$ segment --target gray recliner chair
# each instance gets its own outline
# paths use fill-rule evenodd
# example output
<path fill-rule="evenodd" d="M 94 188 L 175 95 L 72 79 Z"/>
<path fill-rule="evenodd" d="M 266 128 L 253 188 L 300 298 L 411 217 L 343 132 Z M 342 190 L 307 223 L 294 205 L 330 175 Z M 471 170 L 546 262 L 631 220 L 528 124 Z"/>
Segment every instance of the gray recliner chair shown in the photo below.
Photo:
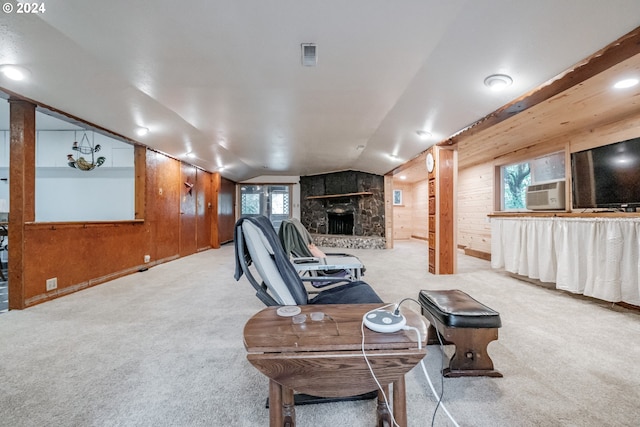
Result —
<path fill-rule="evenodd" d="M 317 248 L 314 243 L 311 235 L 300 221 L 294 217 L 286 220 L 282 221 L 278 231 L 278 236 L 286 254 L 291 256 L 295 263 L 297 260 L 301 262 L 306 259 L 316 259 L 328 257 L 332 257 L 334 263 L 340 265 L 339 257 L 344 257 L 349 260 L 357 257 L 351 254 L 345 253 L 324 253 Z M 341 277 L 354 279 L 348 269 L 342 269 L 338 268 L 333 270 L 318 271 L 310 274 L 323 279 L 326 277 Z M 326 282 L 320 281 L 312 282 L 312 286 L 321 287 L 326 285 Z M 359 268 L 359 275 L 365 274 L 366 269 L 363 265 Z M 349 264 L 349 261 L 344 262 Z"/>
<path fill-rule="evenodd" d="M 278 237 L 269 220 L 263 216 L 243 216 L 236 222 L 234 233 L 235 254 L 236 260 L 235 279 L 239 280 L 243 273 L 256 290 L 256 295 L 266 306 L 285 305 L 382 303 L 383 302 L 371 287 L 363 281 L 348 281 L 341 285 L 319 292 L 312 299 L 305 287 L 303 280 L 313 281 L 317 279 L 310 277 L 303 278 L 298 274 L 284 250 Z M 344 278 L 336 277 L 334 283 L 345 282 Z"/>

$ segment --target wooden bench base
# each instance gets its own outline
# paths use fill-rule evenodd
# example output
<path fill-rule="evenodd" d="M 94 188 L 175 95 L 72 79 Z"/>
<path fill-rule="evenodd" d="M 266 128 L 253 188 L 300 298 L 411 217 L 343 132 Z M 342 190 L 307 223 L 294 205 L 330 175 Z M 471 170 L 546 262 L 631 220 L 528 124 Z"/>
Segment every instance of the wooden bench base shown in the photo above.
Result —
<path fill-rule="evenodd" d="M 498 339 L 498 328 L 458 328 L 446 327 L 436 321 L 438 330 L 431 324 L 428 331 L 427 345 L 440 345 L 437 334 L 440 333 L 443 344 L 447 345 L 451 344 L 455 345 L 455 352 L 449 362 L 449 367 L 443 369 L 442 373 L 444 377 L 480 376 L 499 377 L 503 376 L 500 372 L 494 369 L 493 363 L 487 351 L 487 347 L 490 342 Z M 433 321 L 423 308 L 423 314 L 431 322 Z"/>
<path fill-rule="evenodd" d="M 487 349 L 489 343 L 498 339 L 498 328 L 502 326 L 499 313 L 479 302 L 460 290 L 422 290 L 419 294 L 419 299 L 422 309 L 423 316 L 431 323 L 428 332 L 427 345 L 443 343 L 455 345 L 455 351 L 449 362 L 449 367 L 444 369 L 442 373 L 446 377 L 479 376 L 502 377 L 501 373 L 495 370 L 491 359 L 488 354 Z"/>

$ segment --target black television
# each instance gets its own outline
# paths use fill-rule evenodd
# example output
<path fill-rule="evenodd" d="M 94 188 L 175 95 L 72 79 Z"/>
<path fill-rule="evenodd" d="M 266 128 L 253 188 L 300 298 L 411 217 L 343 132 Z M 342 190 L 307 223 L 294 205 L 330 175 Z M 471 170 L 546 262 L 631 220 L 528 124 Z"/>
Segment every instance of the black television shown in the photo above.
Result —
<path fill-rule="evenodd" d="M 640 207 L 640 137 L 573 153 L 571 155 L 573 209 L 604 208 L 618 210 L 622 209 L 628 212 L 635 212 L 637 207 Z"/>

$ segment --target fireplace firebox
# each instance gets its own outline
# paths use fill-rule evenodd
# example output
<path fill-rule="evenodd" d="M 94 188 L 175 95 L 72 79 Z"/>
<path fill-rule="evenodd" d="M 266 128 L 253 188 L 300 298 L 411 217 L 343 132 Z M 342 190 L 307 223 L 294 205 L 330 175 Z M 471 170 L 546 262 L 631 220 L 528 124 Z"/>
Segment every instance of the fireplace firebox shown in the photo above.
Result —
<path fill-rule="evenodd" d="M 339 235 L 354 235 L 354 216 L 353 212 L 341 213 L 336 213 L 328 212 L 328 234 Z"/>

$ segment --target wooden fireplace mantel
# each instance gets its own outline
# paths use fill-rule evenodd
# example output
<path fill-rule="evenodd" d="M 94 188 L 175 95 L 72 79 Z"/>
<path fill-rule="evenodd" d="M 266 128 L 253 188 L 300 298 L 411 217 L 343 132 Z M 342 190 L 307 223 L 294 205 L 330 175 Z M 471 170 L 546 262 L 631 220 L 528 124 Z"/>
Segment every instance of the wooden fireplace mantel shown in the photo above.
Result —
<path fill-rule="evenodd" d="M 371 192 L 356 192 L 356 193 L 334 194 L 328 195 L 314 196 L 310 196 L 306 197 L 307 200 L 314 199 L 334 198 L 345 197 L 356 196 L 360 196 L 373 195 L 373 193 Z"/>

